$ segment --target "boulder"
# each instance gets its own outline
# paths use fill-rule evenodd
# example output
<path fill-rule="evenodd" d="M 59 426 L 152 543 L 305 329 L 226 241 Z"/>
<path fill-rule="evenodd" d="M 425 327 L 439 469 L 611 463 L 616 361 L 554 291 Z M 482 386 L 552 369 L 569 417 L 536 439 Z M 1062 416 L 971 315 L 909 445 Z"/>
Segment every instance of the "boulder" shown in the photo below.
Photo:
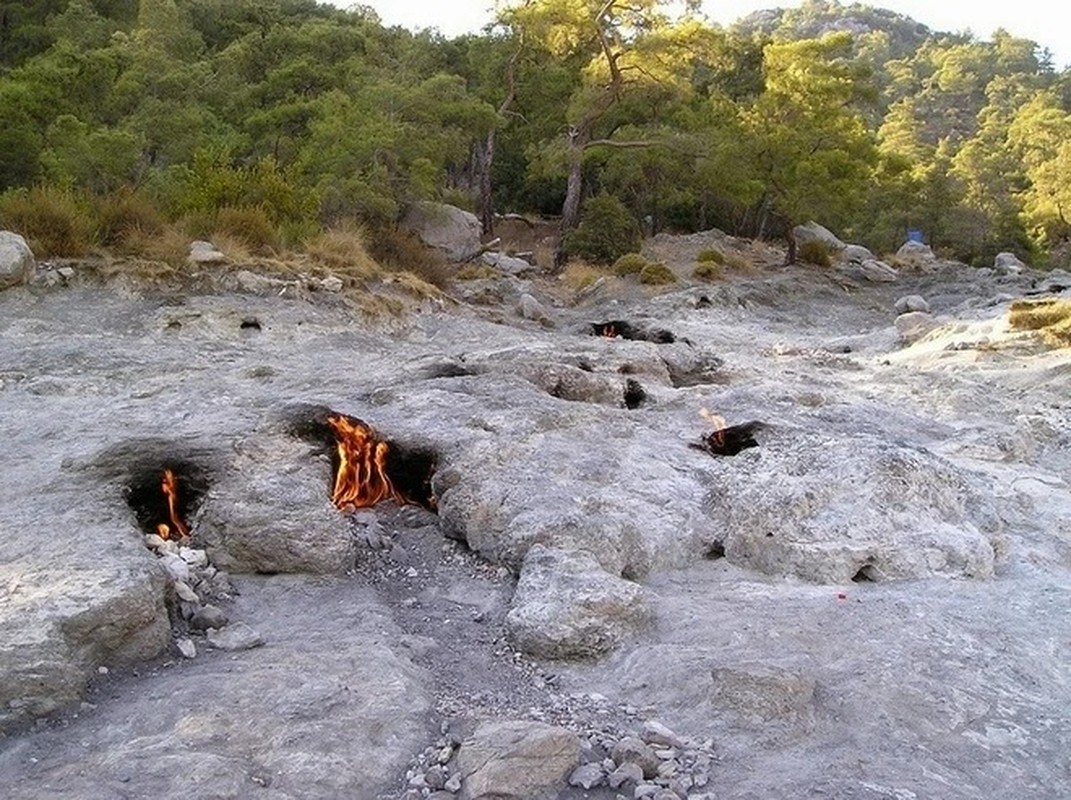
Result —
<path fill-rule="evenodd" d="M 0 290 L 29 282 L 33 275 L 35 267 L 35 258 L 24 238 L 19 234 L 8 231 L 0 231 Z"/>
<path fill-rule="evenodd" d="M 401 224 L 405 227 L 415 232 L 426 245 L 441 250 L 451 261 L 462 262 L 474 257 L 481 249 L 481 227 L 478 219 L 474 214 L 447 204 L 422 201 L 410 205 Z"/>
<path fill-rule="evenodd" d="M 519 648 L 536 657 L 560 659 L 586 658 L 600 655 L 614 648 L 627 637 L 646 626 L 652 617 L 643 589 L 638 585 L 607 573 L 589 552 L 551 549 L 538 544 L 529 549 L 506 622 L 509 632 Z"/>
<path fill-rule="evenodd" d="M 1052 270 L 1042 278 L 1034 282 L 1034 289 L 1040 292 L 1057 293 L 1063 292 L 1071 288 L 1071 272 L 1058 268 Z"/>
<path fill-rule="evenodd" d="M 796 429 L 782 434 L 776 445 L 742 452 L 707 496 L 712 519 L 717 521 L 719 542 L 728 561 L 769 575 L 790 576 L 826 584 L 920 578 L 989 578 L 993 573 L 994 551 L 989 539 L 1000 531 L 989 488 L 942 457 L 917 447 L 862 435 L 828 436 Z"/>
<path fill-rule="evenodd" d="M 1028 268 L 1028 265 L 1021 261 L 1014 253 L 1008 252 L 1001 252 L 996 255 L 994 261 L 994 267 L 1006 273 L 1015 275 L 1020 274 L 1023 270 Z"/>
<path fill-rule="evenodd" d="M 917 264 L 926 264 L 935 261 L 936 257 L 931 248 L 927 245 L 923 243 L 910 240 L 901 245 L 896 254 L 897 258 L 910 263 Z"/>
<path fill-rule="evenodd" d="M 792 229 L 797 243 L 801 245 L 810 241 L 819 241 L 826 245 L 831 251 L 841 251 L 845 249 L 846 244 L 825 227 L 812 221 L 804 225 L 799 225 Z"/>
<path fill-rule="evenodd" d="M 842 260 L 849 263 L 862 263 L 862 262 L 875 259 L 874 254 L 866 247 L 856 244 L 847 244 L 841 254 Z"/>
<path fill-rule="evenodd" d="M 227 256 L 219 250 L 210 242 L 197 240 L 191 243 L 189 247 L 188 261 L 192 264 L 205 266 L 209 265 L 226 263 L 228 260 Z"/>
<path fill-rule="evenodd" d="M 871 259 L 862 262 L 854 267 L 860 277 L 871 282 L 894 282 L 898 280 L 899 274 L 894 268 L 882 261 Z"/>
<path fill-rule="evenodd" d="M 900 342 L 907 345 L 915 343 L 937 327 L 939 323 L 931 314 L 923 311 L 908 311 L 899 315 L 894 322 Z"/>
<path fill-rule="evenodd" d="M 486 252 L 481 255 L 481 261 L 485 264 L 513 277 L 522 277 L 534 274 L 538 270 L 531 263 L 519 258 L 496 252 Z"/>
<path fill-rule="evenodd" d="M 526 293 L 521 296 L 517 308 L 518 314 L 523 318 L 539 322 L 549 327 L 553 325 L 553 321 L 541 303 L 530 294 Z"/>
<path fill-rule="evenodd" d="M 463 793 L 467 800 L 552 800 L 565 788 L 566 780 L 579 763 L 581 741 L 567 729 L 537 722 L 507 720 L 481 723 L 470 737 L 463 742 L 458 754 L 458 766 L 463 777 Z"/>
<path fill-rule="evenodd" d="M 234 572 L 287 573 L 291 572 L 342 573 L 354 564 L 354 546 L 348 522 L 330 502 L 330 468 L 325 459 L 310 458 L 308 445 L 284 434 L 262 434 L 236 445 L 234 459 L 217 476 L 211 493 L 205 498 L 197 529 L 214 565 Z"/>
<path fill-rule="evenodd" d="M 930 313 L 930 307 L 928 303 L 922 296 L 916 294 L 914 295 L 906 295 L 897 299 L 894 307 L 898 314 L 904 314 L 910 312 L 919 312 Z"/>

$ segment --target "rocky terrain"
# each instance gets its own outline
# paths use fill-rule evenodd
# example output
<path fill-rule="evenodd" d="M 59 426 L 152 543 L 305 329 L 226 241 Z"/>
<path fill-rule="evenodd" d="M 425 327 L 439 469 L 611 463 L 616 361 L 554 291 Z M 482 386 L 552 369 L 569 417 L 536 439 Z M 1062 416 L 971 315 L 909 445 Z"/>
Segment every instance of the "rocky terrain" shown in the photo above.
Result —
<path fill-rule="evenodd" d="M 369 319 L 328 281 L 275 280 L 219 265 L 171 286 L 102 278 L 88 265 L 24 264 L 0 295 L 0 430 L 6 451 L 0 493 L 0 774 L 8 798 L 608 798 L 1060 798 L 1071 778 L 1071 357 L 1006 324 L 1012 299 L 1066 293 L 1066 281 L 1021 266 L 982 270 L 925 259 L 896 268 L 862 257 L 829 269 L 778 266 L 779 255 L 714 232 L 649 240 L 645 250 L 687 279 L 701 248 L 737 249 L 754 267 L 656 289 L 613 277 L 573 293 L 560 280 L 510 268 L 390 318 Z M 390 503 L 343 514 L 331 503 L 332 446 L 322 432 L 331 411 L 365 420 L 418 472 L 434 467 L 427 507 Z M 152 498 L 164 469 L 176 472 L 191 539 L 180 544 L 153 537 Z M 720 428 L 755 421 L 755 446 L 721 457 L 706 449 Z"/>

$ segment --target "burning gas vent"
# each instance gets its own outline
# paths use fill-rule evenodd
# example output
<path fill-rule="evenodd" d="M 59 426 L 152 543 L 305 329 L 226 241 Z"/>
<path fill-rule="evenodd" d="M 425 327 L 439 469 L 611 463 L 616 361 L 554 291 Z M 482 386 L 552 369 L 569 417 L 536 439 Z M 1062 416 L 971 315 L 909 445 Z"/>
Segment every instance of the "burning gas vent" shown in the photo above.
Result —
<path fill-rule="evenodd" d="M 415 447 L 384 438 L 368 423 L 355 417 L 318 407 L 305 411 L 292 427 L 294 434 L 323 448 L 330 457 L 332 466 L 331 501 L 342 511 L 371 507 L 385 501 L 416 504 L 430 510 L 435 510 L 436 502 L 431 483 L 437 463 L 437 454 L 429 448 Z"/>
<path fill-rule="evenodd" d="M 126 492 L 127 501 L 143 530 L 157 535 L 164 539 L 187 539 L 191 533 L 189 522 L 207 488 L 207 481 L 201 469 L 187 462 L 169 462 L 150 467 L 141 468 L 131 479 Z"/>
<path fill-rule="evenodd" d="M 690 445 L 716 456 L 735 456 L 743 450 L 760 446 L 755 437 L 755 433 L 764 428 L 764 424 L 759 421 L 752 421 L 738 425 L 728 426 L 724 418 L 705 409 L 701 409 L 700 414 L 714 428 L 711 432 L 701 437 L 700 442 Z"/>
<path fill-rule="evenodd" d="M 592 335 L 610 338 L 618 337 L 629 340 L 648 341 L 658 344 L 670 344 L 675 342 L 676 338 L 673 333 L 667 330 L 658 328 L 647 328 L 622 320 L 608 320 L 610 321 L 591 323 L 590 327 Z"/>

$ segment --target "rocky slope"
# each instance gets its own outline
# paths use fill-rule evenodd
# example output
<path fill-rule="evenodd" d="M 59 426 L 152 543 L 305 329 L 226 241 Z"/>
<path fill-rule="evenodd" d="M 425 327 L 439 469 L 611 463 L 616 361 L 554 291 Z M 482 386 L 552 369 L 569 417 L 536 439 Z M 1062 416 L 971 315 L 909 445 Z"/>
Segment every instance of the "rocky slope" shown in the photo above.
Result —
<path fill-rule="evenodd" d="M 1042 279 L 945 265 L 873 284 L 851 266 L 829 271 L 769 267 L 658 293 L 612 278 L 572 298 L 556 280 L 506 277 L 462 284 L 460 302 L 371 323 L 333 293 L 246 279 L 154 288 L 96 280 L 86 269 L 0 293 L 0 430 L 7 448 L 0 492 L 0 729 L 0 770 L 11 797 L 561 797 L 1059 797 L 1068 780 L 1071 522 L 1071 359 L 1006 326 L 1006 304 Z M 328 409 L 365 420 L 403 452 L 434 457 L 435 513 L 412 505 L 341 514 L 330 504 L 331 447 L 318 435 Z M 162 559 L 146 547 L 138 493 L 170 465 L 184 482 L 193 547 Z M 757 446 L 721 458 L 695 446 L 713 433 L 713 414 L 732 424 L 758 420 Z M 686 276 L 698 247 L 732 245 L 714 233 L 652 242 L 651 251 Z M 931 309 L 905 324 L 894 308 L 903 296 L 919 295 Z M 592 335 L 604 322 L 626 323 L 634 339 Z"/>

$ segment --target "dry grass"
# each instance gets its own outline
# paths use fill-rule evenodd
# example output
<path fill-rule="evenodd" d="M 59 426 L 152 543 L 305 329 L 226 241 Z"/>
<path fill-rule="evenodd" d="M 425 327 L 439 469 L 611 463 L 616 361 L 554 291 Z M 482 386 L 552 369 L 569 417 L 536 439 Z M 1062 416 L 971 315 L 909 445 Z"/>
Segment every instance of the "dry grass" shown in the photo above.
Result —
<path fill-rule="evenodd" d="M 1038 332 L 1051 347 L 1071 347 L 1071 301 L 1052 298 L 1035 301 L 1018 300 L 1011 305 L 1009 315 L 1010 328 L 1017 330 L 1030 330 Z"/>
<path fill-rule="evenodd" d="M 587 263 L 583 261 L 570 261 L 560 275 L 561 282 L 573 291 L 578 292 L 587 288 L 601 278 L 611 274 L 604 269 Z"/>
<path fill-rule="evenodd" d="M 456 274 L 455 279 L 461 281 L 468 281 L 486 279 L 494 279 L 502 276 L 501 272 L 486 264 L 467 264 L 460 269 Z"/>
<path fill-rule="evenodd" d="M 122 239 L 114 248 L 116 253 L 151 262 L 162 262 L 176 268 L 184 266 L 187 261 L 191 239 L 185 232 L 174 226 L 168 225 L 155 232 L 150 232 L 140 229 L 132 229 L 126 232 Z"/>
<path fill-rule="evenodd" d="M 74 194 L 62 190 L 42 187 L 36 187 L 28 190 L 13 190 L 0 197 L 0 227 L 19 233 L 24 237 L 37 257 L 80 257 L 88 252 L 93 242 L 93 226 L 91 220 L 91 212 L 84 202 L 85 198 L 77 198 Z"/>
<path fill-rule="evenodd" d="M 362 280 L 372 280 L 382 276 L 382 269 L 373 257 L 369 254 L 363 230 L 354 225 L 343 225 L 319 233 L 305 243 L 304 250 L 312 264 L 326 268 L 343 279 Z"/>
<path fill-rule="evenodd" d="M 421 300 L 434 300 L 438 302 L 444 302 L 449 298 L 438 287 L 428 282 L 421 276 L 409 271 L 401 271 L 386 277 L 384 281 L 402 290 L 408 295 Z"/>
<path fill-rule="evenodd" d="M 216 212 L 211 240 L 218 248 L 230 257 L 225 247 L 230 246 L 236 250 L 234 260 L 239 260 L 241 256 L 239 251 L 244 248 L 250 255 L 268 255 L 280 248 L 280 235 L 275 225 L 265 210 L 259 207 L 242 206 L 221 208 Z"/>

